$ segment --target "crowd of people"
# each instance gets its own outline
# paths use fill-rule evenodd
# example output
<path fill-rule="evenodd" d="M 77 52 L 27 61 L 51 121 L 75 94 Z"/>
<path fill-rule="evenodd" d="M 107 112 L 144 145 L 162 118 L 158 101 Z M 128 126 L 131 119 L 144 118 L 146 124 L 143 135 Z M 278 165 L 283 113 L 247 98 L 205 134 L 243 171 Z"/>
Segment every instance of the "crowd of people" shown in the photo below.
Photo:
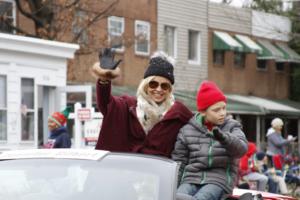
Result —
<path fill-rule="evenodd" d="M 188 195 L 195 200 L 218 200 L 227 194 L 231 194 L 234 187 L 251 188 L 254 184 L 257 190 L 285 194 L 289 193 L 287 186 L 288 181 L 298 184 L 299 179 L 295 172 L 297 163 L 294 159 L 290 166 L 291 171 L 287 170 L 284 160 L 285 153 L 284 148 L 297 138 L 290 136 L 285 140 L 281 134 L 283 121 L 277 118 L 272 121 L 272 125 L 267 134 L 268 143 L 266 152 L 258 151 L 255 143 L 248 142 L 243 132 L 241 123 L 227 115 L 226 108 L 227 101 L 225 96 L 215 83 L 211 81 L 203 81 L 200 85 L 196 96 L 197 112 L 193 113 L 183 104 L 174 98 L 174 60 L 163 52 L 155 52 L 150 59 L 143 78 L 140 82 L 135 96 L 112 96 L 112 80 L 121 75 L 121 71 L 118 66 L 121 61 L 114 61 L 114 54 L 107 48 L 100 56 L 100 62 L 95 63 L 91 70 L 93 75 L 96 79 L 96 100 L 98 108 L 104 117 L 98 140 L 95 149 L 103 150 L 149 154 L 167 157 L 179 163 L 180 168 L 178 176 L 178 194 Z M 68 148 L 72 145 L 64 127 L 66 112 L 52 114 L 49 118 L 48 123 L 50 135 L 46 148 Z"/>
<path fill-rule="evenodd" d="M 289 145 L 297 139 L 294 137 L 289 135 L 286 139 L 282 137 L 282 129 L 284 124 L 281 118 L 276 118 L 272 120 L 271 125 L 267 132 L 267 147 L 266 151 L 258 151 L 255 143 L 251 142 L 248 143 L 248 151 L 240 160 L 240 172 L 239 187 L 249 189 L 256 189 L 260 191 L 267 191 L 272 193 L 287 194 L 292 195 L 299 184 L 300 186 L 299 159 L 298 154 L 295 154 L 286 150 Z M 288 184 L 292 184 L 294 187 L 287 187 Z"/>

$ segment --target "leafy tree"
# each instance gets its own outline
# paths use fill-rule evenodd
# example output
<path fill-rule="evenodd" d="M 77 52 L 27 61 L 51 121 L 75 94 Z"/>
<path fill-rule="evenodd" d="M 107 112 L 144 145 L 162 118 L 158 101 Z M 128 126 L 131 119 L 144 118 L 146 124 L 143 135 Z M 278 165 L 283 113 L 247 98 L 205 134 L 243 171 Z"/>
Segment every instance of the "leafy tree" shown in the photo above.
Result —
<path fill-rule="evenodd" d="M 280 0 L 254 0 L 250 3 L 250 7 L 255 10 L 262 11 L 270 13 L 280 14 L 283 12 L 281 11 L 282 1 Z"/>

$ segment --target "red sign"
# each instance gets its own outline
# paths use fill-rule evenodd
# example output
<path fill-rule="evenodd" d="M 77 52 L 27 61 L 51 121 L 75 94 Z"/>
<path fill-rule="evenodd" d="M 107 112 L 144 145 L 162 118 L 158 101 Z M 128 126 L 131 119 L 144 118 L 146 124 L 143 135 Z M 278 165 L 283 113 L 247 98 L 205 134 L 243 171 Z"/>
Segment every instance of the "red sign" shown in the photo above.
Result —
<path fill-rule="evenodd" d="M 80 121 L 84 121 L 92 119 L 91 118 L 91 109 L 87 108 L 80 108 L 79 110 L 78 108 L 77 115 L 77 116 Z"/>

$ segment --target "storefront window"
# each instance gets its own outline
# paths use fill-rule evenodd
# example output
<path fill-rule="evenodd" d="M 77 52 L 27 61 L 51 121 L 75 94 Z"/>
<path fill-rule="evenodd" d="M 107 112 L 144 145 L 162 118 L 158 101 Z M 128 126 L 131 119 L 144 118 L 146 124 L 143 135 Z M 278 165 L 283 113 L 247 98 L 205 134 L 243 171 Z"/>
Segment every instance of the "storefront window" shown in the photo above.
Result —
<path fill-rule="evenodd" d="M 0 78 L 0 140 L 7 140 L 7 100 L 6 102 L 7 96 L 7 84 L 6 77 L 1 75 Z"/>
<path fill-rule="evenodd" d="M 21 125 L 22 128 L 21 133 L 22 133 L 21 138 L 24 141 L 30 141 L 34 140 L 34 83 L 33 79 L 26 78 L 22 78 L 21 83 L 21 93 L 22 91 L 21 99 L 21 116 L 22 120 Z"/>

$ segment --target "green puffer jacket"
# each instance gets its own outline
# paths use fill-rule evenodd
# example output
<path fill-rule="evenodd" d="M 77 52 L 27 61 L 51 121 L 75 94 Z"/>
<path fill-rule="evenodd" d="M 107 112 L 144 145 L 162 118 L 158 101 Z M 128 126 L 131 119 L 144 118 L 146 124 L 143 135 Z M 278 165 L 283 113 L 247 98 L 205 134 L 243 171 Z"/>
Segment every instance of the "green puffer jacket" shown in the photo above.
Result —
<path fill-rule="evenodd" d="M 220 130 L 224 133 L 225 138 L 224 142 L 221 143 L 214 139 L 212 135 L 203 124 L 197 121 L 203 121 L 203 119 L 199 120 L 200 114 L 196 114 L 184 127 L 180 129 L 174 149 L 172 153 L 172 159 L 180 163 L 179 177 L 182 183 L 189 183 L 198 184 L 213 183 L 223 188 L 226 193 L 231 193 L 236 182 L 238 169 L 239 158 L 243 156 L 247 152 L 248 144 L 246 137 L 241 129 L 242 127 L 240 123 L 235 120 L 230 118 L 226 118 L 224 124 L 219 126 Z"/>

